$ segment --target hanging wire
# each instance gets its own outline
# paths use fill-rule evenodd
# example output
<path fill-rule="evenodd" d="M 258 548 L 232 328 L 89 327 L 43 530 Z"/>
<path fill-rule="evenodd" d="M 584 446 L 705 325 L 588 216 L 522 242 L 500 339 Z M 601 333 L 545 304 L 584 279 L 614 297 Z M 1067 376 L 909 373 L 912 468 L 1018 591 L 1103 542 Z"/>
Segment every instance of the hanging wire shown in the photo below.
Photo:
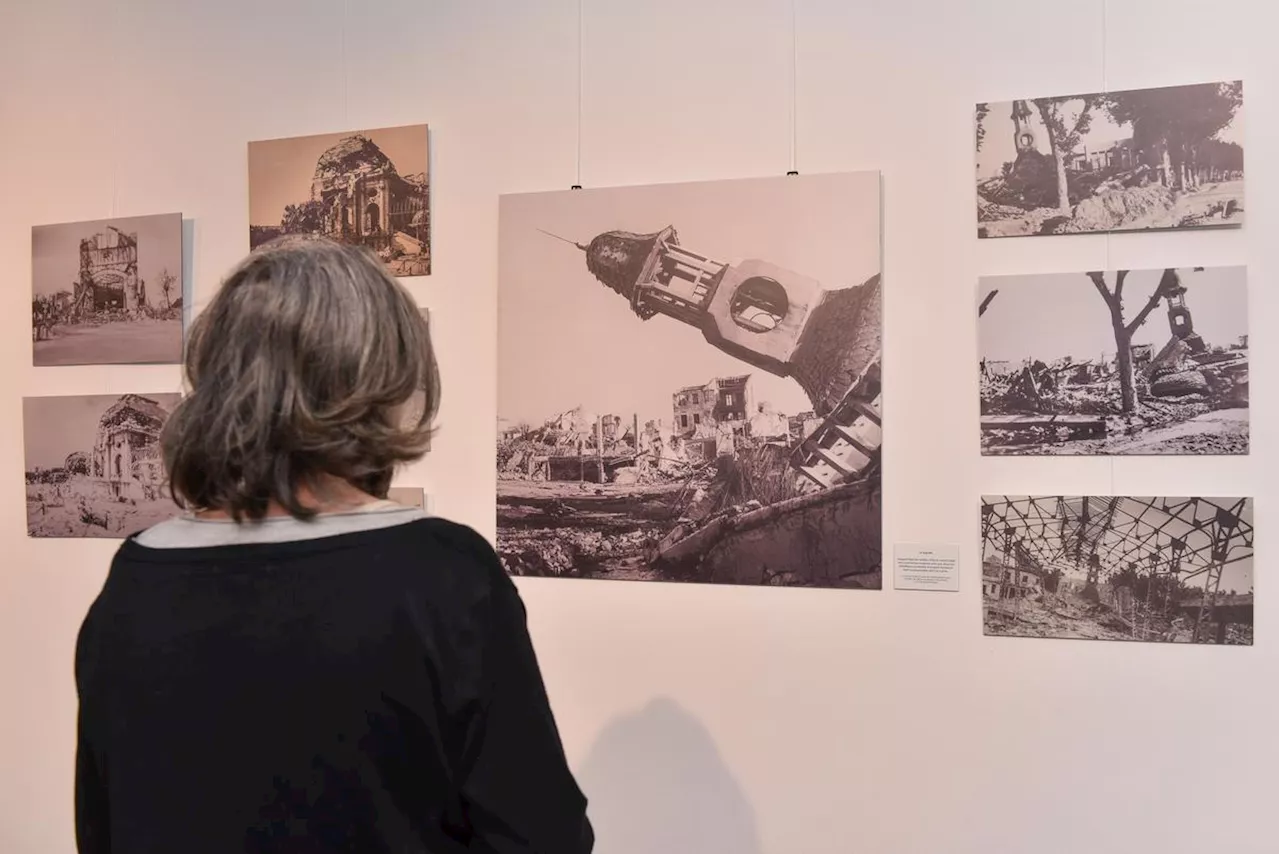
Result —
<path fill-rule="evenodd" d="M 798 175 L 796 163 L 797 159 L 797 43 L 796 0 L 789 0 L 791 42 L 790 47 L 790 106 L 789 113 L 790 135 L 790 154 L 788 175 Z"/>
<path fill-rule="evenodd" d="M 111 81 L 112 97 L 112 141 L 111 146 L 112 168 L 112 186 L 110 210 L 110 218 L 116 217 L 118 193 L 118 167 L 121 150 L 120 139 L 121 135 L 120 124 L 121 119 L 120 94 L 123 90 L 120 77 L 120 51 L 112 51 L 112 77 Z M 118 0 L 111 4 L 110 14 L 111 44 L 119 44 L 119 37 L 116 31 L 119 17 Z"/>
<path fill-rule="evenodd" d="M 1108 0 L 1101 0 L 1101 40 L 1102 54 L 1101 58 L 1102 74 L 1102 94 L 1106 94 L 1108 90 L 1107 67 L 1108 39 Z M 1104 236 L 1105 267 L 1108 271 L 1112 270 L 1111 239 L 1111 233 L 1109 230 Z M 1109 457 L 1110 492 L 1113 496 L 1116 490 L 1115 477 L 1115 470 L 1116 462 L 1115 457 Z M 1117 352 L 1117 361 L 1120 356 Z"/>
<path fill-rule="evenodd" d="M 583 67 L 584 37 L 584 0 L 578 0 L 578 30 L 577 53 L 577 82 L 575 180 L 570 189 L 581 189 L 583 101 L 584 82 Z"/>
<path fill-rule="evenodd" d="M 349 17 L 349 0 L 343 0 L 341 33 L 340 34 L 343 93 L 343 121 L 342 126 L 344 131 L 349 129 L 349 71 L 347 59 L 347 37 Z"/>

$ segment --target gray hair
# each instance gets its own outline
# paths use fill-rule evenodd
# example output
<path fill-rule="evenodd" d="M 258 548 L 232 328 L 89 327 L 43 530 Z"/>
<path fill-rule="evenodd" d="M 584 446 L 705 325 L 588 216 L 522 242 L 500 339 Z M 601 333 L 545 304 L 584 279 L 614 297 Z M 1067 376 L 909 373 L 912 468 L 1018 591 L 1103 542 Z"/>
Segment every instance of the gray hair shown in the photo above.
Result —
<path fill-rule="evenodd" d="M 227 511 L 235 520 L 263 518 L 273 500 L 297 518 L 309 518 L 317 512 L 299 499 L 299 487 L 312 487 L 327 474 L 380 498 L 386 496 L 395 466 L 420 459 L 428 449 L 439 398 L 439 376 L 427 323 L 412 297 L 369 250 L 315 238 L 286 237 L 255 250 L 232 271 L 211 303 L 196 319 L 188 332 L 184 369 L 190 390 L 167 421 L 160 440 L 171 492 L 179 506 Z"/>

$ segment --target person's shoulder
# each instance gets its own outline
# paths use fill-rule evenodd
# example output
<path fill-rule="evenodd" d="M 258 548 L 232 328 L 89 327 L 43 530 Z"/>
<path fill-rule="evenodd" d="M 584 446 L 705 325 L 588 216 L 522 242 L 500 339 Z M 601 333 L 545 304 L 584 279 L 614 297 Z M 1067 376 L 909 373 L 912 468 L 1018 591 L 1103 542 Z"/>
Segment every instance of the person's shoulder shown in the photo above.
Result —
<path fill-rule="evenodd" d="M 495 553 L 487 539 L 472 527 L 440 517 L 428 516 L 413 523 L 420 535 L 425 537 L 447 550 L 473 555 L 489 556 Z"/>
<path fill-rule="evenodd" d="M 428 564 L 474 575 L 492 582 L 508 579 L 496 552 L 486 538 L 474 529 L 464 524 L 437 517 L 427 517 L 405 526 L 405 532 L 413 540 L 408 545 L 414 552 L 415 557 L 424 559 Z"/>

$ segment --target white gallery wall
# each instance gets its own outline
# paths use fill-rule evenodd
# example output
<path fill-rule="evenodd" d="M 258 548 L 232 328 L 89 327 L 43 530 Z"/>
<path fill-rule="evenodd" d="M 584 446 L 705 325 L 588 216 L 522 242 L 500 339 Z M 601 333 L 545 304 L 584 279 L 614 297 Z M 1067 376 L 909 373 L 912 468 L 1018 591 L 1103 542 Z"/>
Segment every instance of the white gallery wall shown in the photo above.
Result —
<path fill-rule="evenodd" d="M 0 7 L 0 606 L 0 851 L 11 854 L 71 853 L 75 700 L 71 661 L 77 628 L 106 573 L 115 542 L 26 538 L 20 400 L 25 395 L 177 391 L 176 366 L 30 368 L 30 228 L 33 224 L 179 211 L 189 223 L 187 275 L 197 312 L 247 247 L 246 141 L 424 122 L 430 124 L 434 275 L 408 284 L 431 315 L 445 384 L 440 433 L 431 455 L 398 482 L 427 487 L 435 511 L 494 535 L 495 310 L 498 194 L 587 187 L 784 174 L 792 166 L 804 173 L 875 169 L 883 171 L 886 413 L 884 543 L 959 543 L 963 561 L 958 594 L 884 591 L 836 591 L 529 579 L 520 582 L 568 754 L 589 796 L 603 854 L 1044 852 L 1275 852 L 1277 779 L 1277 70 L 1276 2 L 951 0 L 582 0 L 551 0 L 108 0 L 6 0 Z M 1247 263 L 1253 352 L 1252 456 L 1239 458 L 979 458 L 974 294 L 978 275 Z M 982 493 L 1256 496 L 1256 644 L 1248 648 L 983 638 L 977 516 Z M 974 226 L 973 103 L 1243 78 L 1248 222 L 1242 230 L 977 241 Z"/>

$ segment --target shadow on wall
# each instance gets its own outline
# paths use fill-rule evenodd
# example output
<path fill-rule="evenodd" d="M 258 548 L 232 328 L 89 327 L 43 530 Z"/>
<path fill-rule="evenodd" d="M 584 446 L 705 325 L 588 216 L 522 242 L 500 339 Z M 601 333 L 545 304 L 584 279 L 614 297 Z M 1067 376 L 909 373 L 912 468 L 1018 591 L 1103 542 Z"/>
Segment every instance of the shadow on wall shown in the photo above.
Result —
<path fill-rule="evenodd" d="M 760 854 L 753 810 L 725 765 L 710 734 L 702 724 L 670 699 L 656 699 L 638 712 L 610 723 L 592 748 L 578 776 L 589 803 L 588 809 L 602 854 L 652 854 L 656 852 L 694 852 L 698 854 Z"/>

